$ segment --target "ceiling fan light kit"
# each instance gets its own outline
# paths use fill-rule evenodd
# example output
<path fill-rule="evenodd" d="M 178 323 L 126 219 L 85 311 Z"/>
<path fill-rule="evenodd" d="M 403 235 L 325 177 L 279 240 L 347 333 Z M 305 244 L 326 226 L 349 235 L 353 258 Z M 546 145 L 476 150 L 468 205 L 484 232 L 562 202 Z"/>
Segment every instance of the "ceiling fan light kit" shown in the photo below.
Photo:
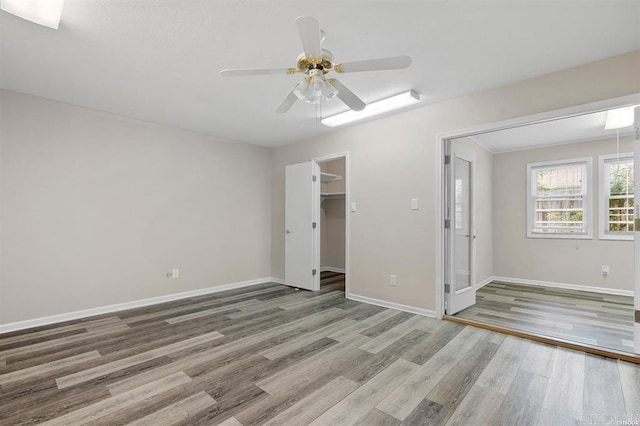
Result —
<path fill-rule="evenodd" d="M 327 102 L 336 97 L 346 104 L 352 111 L 363 111 L 367 105 L 356 95 L 337 79 L 324 77 L 328 72 L 344 73 L 383 70 L 392 70 L 406 68 L 411 65 L 411 59 L 407 56 L 401 56 L 359 61 L 339 64 L 335 64 L 333 56 L 328 50 L 322 48 L 324 35 L 320 28 L 318 21 L 310 17 L 297 17 L 296 24 L 303 47 L 303 52 L 298 56 L 296 68 L 262 69 L 226 69 L 219 72 L 224 76 L 243 76 L 277 74 L 292 74 L 301 73 L 306 74 L 305 79 L 297 84 L 276 109 L 276 113 L 283 113 L 288 111 L 298 99 L 311 104 L 319 104 Z"/>
<path fill-rule="evenodd" d="M 297 84 L 293 91 L 297 98 L 311 104 L 319 104 L 331 100 L 338 94 L 338 90 L 328 82 L 321 71 L 317 69 L 313 69 L 305 80 Z"/>
<path fill-rule="evenodd" d="M 359 111 L 350 110 L 322 119 L 321 123 L 329 127 L 335 127 L 383 114 L 387 112 L 403 108 L 420 102 L 420 95 L 413 91 L 408 91 L 397 95 L 368 104 L 363 110 Z"/>

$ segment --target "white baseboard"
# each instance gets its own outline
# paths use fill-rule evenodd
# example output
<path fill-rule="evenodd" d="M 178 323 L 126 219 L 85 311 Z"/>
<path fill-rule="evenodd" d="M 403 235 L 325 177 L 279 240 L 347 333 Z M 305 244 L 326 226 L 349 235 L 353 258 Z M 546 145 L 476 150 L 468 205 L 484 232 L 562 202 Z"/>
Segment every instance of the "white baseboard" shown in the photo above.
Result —
<path fill-rule="evenodd" d="M 394 309 L 424 316 L 433 318 L 437 317 L 435 311 L 429 310 L 424 309 L 382 300 L 359 295 L 351 293 L 347 297 L 348 299 L 383 307 L 388 308 Z"/>
<path fill-rule="evenodd" d="M 485 286 L 496 279 L 494 276 L 492 276 L 488 278 L 475 284 L 474 286 L 475 290 L 477 290 Z"/>
<path fill-rule="evenodd" d="M 283 280 L 272 277 L 265 277 L 256 279 L 210 287 L 196 290 L 143 299 L 127 302 L 60 314 L 0 325 L 0 334 L 20 330 L 47 325 L 119 311 L 163 303 L 176 300 L 209 294 L 266 283 L 271 282 L 282 284 Z"/>
<path fill-rule="evenodd" d="M 623 290 L 591 286 L 573 284 L 542 281 L 517 278 L 494 276 L 492 280 L 518 284 L 540 286 L 563 289 L 585 291 L 605 294 L 627 296 L 634 297 L 634 291 L 628 290 Z"/>
<path fill-rule="evenodd" d="M 320 272 L 330 272 L 341 273 L 345 273 L 345 269 L 343 268 L 338 268 L 327 266 L 322 266 L 324 267 L 320 267 Z"/>

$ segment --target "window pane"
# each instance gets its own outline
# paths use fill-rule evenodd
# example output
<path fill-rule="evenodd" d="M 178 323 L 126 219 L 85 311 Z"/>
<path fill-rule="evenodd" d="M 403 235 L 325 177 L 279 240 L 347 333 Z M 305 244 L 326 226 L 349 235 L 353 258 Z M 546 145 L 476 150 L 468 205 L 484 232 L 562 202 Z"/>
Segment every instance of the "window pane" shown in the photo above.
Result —
<path fill-rule="evenodd" d="M 583 173 L 584 167 L 581 165 L 569 165 L 567 166 L 560 166 L 552 168 L 544 168 L 535 170 L 536 188 L 536 195 L 541 196 L 578 195 L 583 193 Z"/>
<path fill-rule="evenodd" d="M 618 162 L 614 160 L 608 163 L 609 168 L 610 196 L 633 195 L 634 191 L 634 173 L 633 160 L 629 159 L 625 159 Z"/>
<path fill-rule="evenodd" d="M 537 199 L 535 202 L 535 217 L 534 232 L 553 233 L 570 233 L 583 232 L 584 227 L 583 214 L 583 199 Z"/>
<path fill-rule="evenodd" d="M 633 214 L 634 196 L 634 163 L 632 158 L 613 159 L 606 161 L 605 173 L 608 174 L 609 189 L 608 204 L 608 225 L 605 229 L 609 232 L 634 232 Z"/>

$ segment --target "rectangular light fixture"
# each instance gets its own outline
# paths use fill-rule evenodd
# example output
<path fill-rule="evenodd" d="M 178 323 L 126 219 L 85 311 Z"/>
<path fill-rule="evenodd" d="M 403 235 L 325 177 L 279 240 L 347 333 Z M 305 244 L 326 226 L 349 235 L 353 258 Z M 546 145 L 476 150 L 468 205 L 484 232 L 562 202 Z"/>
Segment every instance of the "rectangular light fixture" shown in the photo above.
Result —
<path fill-rule="evenodd" d="M 321 124 L 331 127 L 336 127 L 385 113 L 393 110 L 400 109 L 413 104 L 420 102 L 420 96 L 413 91 L 408 91 L 397 95 L 368 104 L 363 110 L 359 111 L 351 110 L 328 117 L 321 120 Z"/>
<path fill-rule="evenodd" d="M 605 126 L 605 130 L 611 130 L 620 129 L 626 127 L 632 126 L 634 122 L 634 106 L 606 111 L 607 115 Z"/>
<path fill-rule="evenodd" d="M 64 0 L 0 0 L 0 8 L 5 11 L 26 20 L 51 28 L 58 29 L 62 11 L 64 4 Z"/>

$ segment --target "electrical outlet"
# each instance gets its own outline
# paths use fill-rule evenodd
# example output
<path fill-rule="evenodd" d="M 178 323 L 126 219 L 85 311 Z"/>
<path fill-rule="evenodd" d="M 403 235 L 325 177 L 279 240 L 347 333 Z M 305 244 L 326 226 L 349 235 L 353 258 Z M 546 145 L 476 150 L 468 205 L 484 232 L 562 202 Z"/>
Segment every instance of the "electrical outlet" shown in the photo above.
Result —
<path fill-rule="evenodd" d="M 602 266 L 601 267 L 601 272 L 604 277 L 608 276 L 610 272 L 609 266 L 604 265 Z"/>
<path fill-rule="evenodd" d="M 166 278 L 168 278 L 177 279 L 179 276 L 179 269 L 177 268 L 175 268 L 165 274 Z"/>
<path fill-rule="evenodd" d="M 392 274 L 390 276 L 390 286 L 391 286 L 395 287 L 397 283 L 397 279 L 396 275 Z"/>

